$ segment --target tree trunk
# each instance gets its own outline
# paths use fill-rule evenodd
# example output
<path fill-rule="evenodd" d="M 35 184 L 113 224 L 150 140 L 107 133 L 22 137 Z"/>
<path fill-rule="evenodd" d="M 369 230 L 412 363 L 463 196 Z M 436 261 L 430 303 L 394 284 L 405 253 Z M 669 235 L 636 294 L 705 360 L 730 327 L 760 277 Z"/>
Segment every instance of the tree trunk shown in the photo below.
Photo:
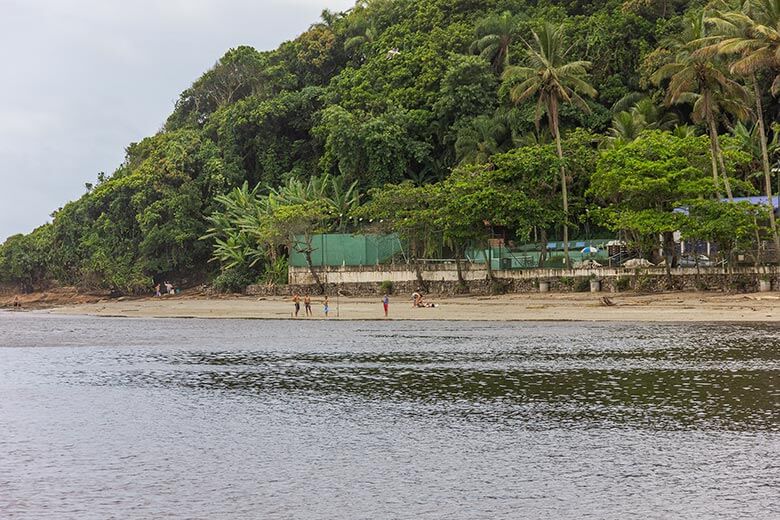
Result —
<path fill-rule="evenodd" d="M 416 278 L 420 289 L 426 292 L 429 292 L 429 288 L 427 282 L 423 279 L 421 268 L 421 264 L 418 258 L 415 258 L 413 261 L 415 272 Z"/>
<path fill-rule="evenodd" d="M 487 248 L 488 252 L 486 265 L 488 278 L 491 283 L 496 281 L 496 279 L 492 267 L 492 246 L 488 240 Z"/>
<path fill-rule="evenodd" d="M 563 164 L 563 157 L 562 146 L 558 126 L 558 113 L 556 104 L 554 101 L 551 103 L 549 117 L 551 126 L 555 139 L 558 156 L 561 162 L 560 170 L 563 212 L 564 216 L 563 225 L 564 260 L 567 268 L 571 268 L 570 261 L 569 251 L 568 226 L 569 213 L 568 204 L 568 191 L 565 167 Z"/>
<path fill-rule="evenodd" d="M 759 229 L 758 222 L 756 217 L 754 217 L 755 234 L 756 244 L 756 249 L 754 257 L 755 261 L 755 268 L 758 269 L 761 264 L 761 242 L 759 233 Z"/>
<path fill-rule="evenodd" d="M 734 200 L 733 194 L 724 159 L 722 150 L 720 144 L 719 138 L 716 133 L 715 147 L 716 145 L 716 151 L 720 167 L 722 172 L 724 185 L 729 202 L 733 202 Z"/>
<path fill-rule="evenodd" d="M 672 232 L 663 232 L 663 247 L 667 278 L 671 288 L 672 277 L 671 273 L 671 269 L 676 263 L 675 256 L 674 238 Z"/>
<path fill-rule="evenodd" d="M 309 248 L 304 251 L 306 262 L 318 290 L 318 294 L 322 294 L 325 292 L 325 288 L 320 279 L 319 275 L 315 269 L 314 269 L 312 257 L 312 250 Z"/>
<path fill-rule="evenodd" d="M 468 286 L 465 279 L 463 275 L 462 266 L 462 261 L 463 255 L 461 247 L 455 247 L 455 257 L 457 272 L 458 283 L 460 292 L 468 292 Z"/>
<path fill-rule="evenodd" d="M 710 146 L 711 160 L 713 171 L 713 178 L 716 195 L 719 200 L 723 198 L 719 190 L 718 171 L 718 164 L 719 162 L 727 196 L 729 201 L 733 203 L 733 196 L 727 176 L 725 165 L 720 149 L 717 129 L 714 118 L 710 113 L 706 116 L 710 138 Z"/>
<path fill-rule="evenodd" d="M 547 259 L 548 249 L 547 250 L 548 239 L 546 229 L 540 229 L 541 251 L 538 266 L 539 268 L 543 268 L 545 263 Z"/>
<path fill-rule="evenodd" d="M 763 116 L 763 110 L 759 85 L 754 74 L 751 78 L 753 84 L 754 94 L 756 101 L 756 109 L 757 121 L 759 126 L 762 160 L 765 182 L 765 191 L 767 198 L 767 203 L 770 209 L 769 218 L 775 246 L 775 260 L 780 262 L 780 238 L 774 213 L 775 210 L 772 197 L 771 176 L 771 172 L 768 155 L 766 134 Z"/>

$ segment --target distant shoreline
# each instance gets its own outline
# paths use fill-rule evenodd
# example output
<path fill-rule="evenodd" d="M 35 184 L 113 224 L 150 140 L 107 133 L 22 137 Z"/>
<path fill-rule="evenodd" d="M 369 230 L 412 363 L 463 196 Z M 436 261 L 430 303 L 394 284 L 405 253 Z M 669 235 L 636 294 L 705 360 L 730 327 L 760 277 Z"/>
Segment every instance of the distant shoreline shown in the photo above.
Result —
<path fill-rule="evenodd" d="M 633 322 L 642 323 L 665 322 L 780 323 L 780 293 L 729 294 L 706 292 L 686 292 L 641 295 L 633 293 L 599 294 L 582 293 L 514 294 L 498 296 L 472 296 L 445 298 L 429 297 L 438 307 L 427 309 L 413 309 L 410 301 L 404 296 L 391 297 L 389 318 L 384 318 L 380 297 L 330 298 L 330 320 L 382 321 L 387 320 L 505 322 L 527 321 L 568 322 Z M 262 298 L 243 296 L 208 297 L 189 295 L 155 298 L 109 299 L 43 296 L 29 304 L 23 304 L 23 309 L 59 315 L 81 315 L 102 317 L 212 319 L 293 320 L 294 307 L 289 298 L 276 297 Z M 325 320 L 321 297 L 315 297 L 312 306 L 314 317 L 305 319 L 302 305 L 298 320 Z M 2 297 L 0 303 L 3 309 L 8 310 L 9 298 Z M 601 299 L 606 296 L 612 306 L 607 306 Z"/>

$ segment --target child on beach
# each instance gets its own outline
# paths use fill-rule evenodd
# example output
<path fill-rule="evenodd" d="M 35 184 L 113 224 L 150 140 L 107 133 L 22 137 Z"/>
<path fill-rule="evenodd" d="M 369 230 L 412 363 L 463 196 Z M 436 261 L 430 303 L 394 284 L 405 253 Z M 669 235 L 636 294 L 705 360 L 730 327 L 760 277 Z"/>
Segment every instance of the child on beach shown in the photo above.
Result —
<path fill-rule="evenodd" d="M 305 316 L 308 317 L 314 316 L 313 315 L 311 304 L 311 298 L 309 295 L 305 295 L 307 296 L 304 296 L 304 304 Z"/>
<path fill-rule="evenodd" d="M 389 305 L 389 295 L 385 294 L 382 301 L 383 304 L 384 314 L 385 317 L 388 317 Z"/>
<path fill-rule="evenodd" d="M 323 308 L 325 317 L 328 318 L 329 312 L 329 301 L 328 296 L 325 296 L 323 304 Z"/>

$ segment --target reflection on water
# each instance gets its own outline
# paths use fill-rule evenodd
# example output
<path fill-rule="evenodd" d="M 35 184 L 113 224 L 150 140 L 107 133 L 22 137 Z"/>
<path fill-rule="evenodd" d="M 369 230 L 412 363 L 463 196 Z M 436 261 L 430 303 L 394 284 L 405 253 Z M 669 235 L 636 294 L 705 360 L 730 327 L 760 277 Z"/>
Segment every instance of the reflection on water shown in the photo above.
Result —
<path fill-rule="evenodd" d="M 89 319 L 0 314 L 0 418 L 7 427 L 0 437 L 0 510 L 15 518 L 106 518 L 108 512 L 123 518 L 241 518 L 517 518 L 518 511 L 530 518 L 771 518 L 778 512 L 780 413 L 780 329 L 771 326 L 583 324 L 355 323 Z"/>

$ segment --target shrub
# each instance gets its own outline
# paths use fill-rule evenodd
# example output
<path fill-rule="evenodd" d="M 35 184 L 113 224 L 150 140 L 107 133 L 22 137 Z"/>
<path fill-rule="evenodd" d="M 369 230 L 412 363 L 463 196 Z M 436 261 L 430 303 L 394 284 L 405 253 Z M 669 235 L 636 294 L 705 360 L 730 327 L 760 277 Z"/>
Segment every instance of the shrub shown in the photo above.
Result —
<path fill-rule="evenodd" d="M 577 292 L 590 292 L 590 284 L 591 278 L 582 278 L 577 281 L 574 290 Z"/>
<path fill-rule="evenodd" d="M 570 288 L 574 287 L 575 283 L 575 279 L 571 277 L 567 277 L 563 276 L 558 279 L 559 283 L 563 286 L 569 288 Z"/>
<path fill-rule="evenodd" d="M 379 289 L 381 294 L 389 294 L 387 295 L 393 294 L 394 286 L 393 282 L 389 280 L 384 280 L 380 285 Z"/>
<path fill-rule="evenodd" d="M 249 270 L 238 267 L 224 270 L 213 280 L 212 286 L 215 290 L 222 293 L 242 293 L 247 286 L 254 282 L 254 278 L 252 274 Z"/>
<path fill-rule="evenodd" d="M 640 275 L 636 277 L 636 290 L 639 292 L 653 292 L 654 288 L 653 277 L 646 275 Z"/>
<path fill-rule="evenodd" d="M 262 278 L 263 282 L 275 285 L 284 285 L 288 283 L 288 263 L 286 258 L 280 257 L 274 262 L 266 266 L 265 272 Z"/>
<path fill-rule="evenodd" d="M 621 292 L 629 290 L 631 286 L 631 281 L 630 277 L 626 276 L 616 278 L 615 285 L 617 291 Z"/>
<path fill-rule="evenodd" d="M 728 285 L 730 289 L 741 293 L 754 292 L 757 284 L 749 277 L 742 275 L 738 276 L 733 276 L 729 282 Z"/>

